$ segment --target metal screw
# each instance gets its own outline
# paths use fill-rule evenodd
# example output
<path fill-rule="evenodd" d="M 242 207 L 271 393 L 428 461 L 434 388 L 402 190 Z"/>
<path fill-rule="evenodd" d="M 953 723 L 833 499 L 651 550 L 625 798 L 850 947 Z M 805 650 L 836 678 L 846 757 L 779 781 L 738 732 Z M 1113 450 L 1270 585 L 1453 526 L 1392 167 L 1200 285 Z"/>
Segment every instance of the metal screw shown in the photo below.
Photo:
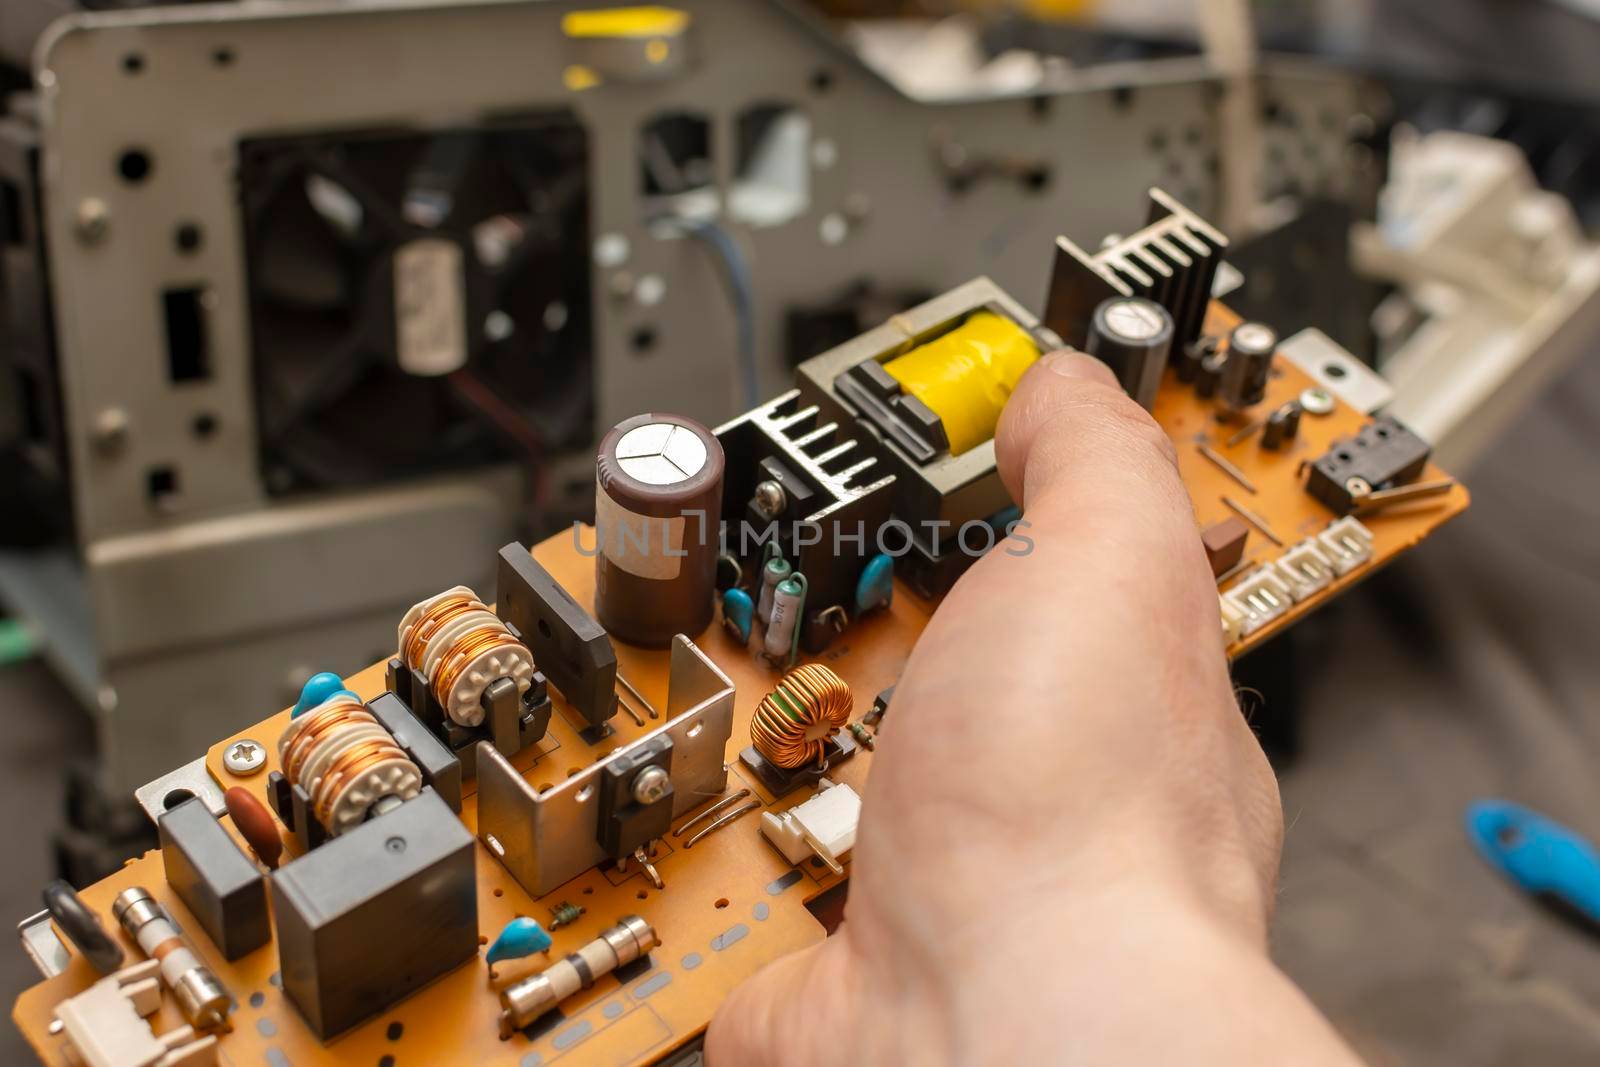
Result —
<path fill-rule="evenodd" d="M 774 480 L 764 480 L 756 486 L 753 495 L 753 504 L 757 511 L 764 517 L 769 519 L 774 518 L 783 512 L 787 505 L 787 497 L 782 485 Z"/>
<path fill-rule="evenodd" d="M 266 747 L 259 742 L 248 738 L 237 741 L 225 751 L 223 761 L 226 769 L 237 775 L 250 775 L 262 769 L 266 761 Z"/>
<path fill-rule="evenodd" d="M 656 802 L 665 796 L 670 786 L 670 775 L 660 766 L 652 765 L 641 770 L 632 781 L 631 792 L 634 800 L 639 804 L 646 805 Z"/>
<path fill-rule="evenodd" d="M 101 410 L 94 418 L 92 425 L 92 436 L 96 448 L 104 453 L 118 452 L 125 443 L 129 427 L 129 417 L 124 409 L 113 407 Z"/>
<path fill-rule="evenodd" d="M 1344 487 L 1351 496 L 1355 498 L 1364 497 L 1372 493 L 1373 489 L 1367 480 L 1358 476 L 1352 476 L 1345 481 Z"/>
<path fill-rule="evenodd" d="M 76 219 L 76 232 L 81 241 L 89 245 L 97 244 L 105 238 L 109 230 L 110 214 L 109 207 L 106 202 L 98 198 L 87 198 L 79 203 Z"/>

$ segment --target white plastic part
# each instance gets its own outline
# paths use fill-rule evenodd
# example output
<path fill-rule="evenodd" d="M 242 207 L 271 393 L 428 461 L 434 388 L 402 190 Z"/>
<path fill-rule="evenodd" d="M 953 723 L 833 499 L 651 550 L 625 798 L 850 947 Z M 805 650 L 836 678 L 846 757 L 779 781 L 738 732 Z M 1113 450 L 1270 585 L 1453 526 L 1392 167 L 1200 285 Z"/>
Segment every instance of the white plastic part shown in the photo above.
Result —
<path fill-rule="evenodd" d="M 1219 603 L 1221 622 L 1221 629 L 1225 645 L 1235 643 L 1243 634 L 1243 627 L 1245 619 L 1244 612 L 1232 604 L 1223 596 L 1219 595 Z"/>
<path fill-rule="evenodd" d="M 103 978 L 79 994 L 61 1002 L 54 1010 L 64 1037 L 64 1051 L 68 1062 L 85 1067 L 216 1067 L 218 1038 L 198 1036 L 190 1026 L 179 1026 L 156 1036 L 142 1017 L 155 1013 L 160 1006 L 159 961 L 149 958 Z"/>
<path fill-rule="evenodd" d="M 814 854 L 836 873 L 843 873 L 837 859 L 853 847 L 860 815 L 861 799 L 849 785 L 832 783 L 820 778 L 818 792 L 808 800 L 779 814 L 763 813 L 760 832 L 793 864 L 799 864 Z"/>
<path fill-rule="evenodd" d="M 1269 564 L 1257 569 L 1234 586 L 1223 599 L 1242 613 L 1241 636 L 1249 636 L 1287 612 L 1295 600 L 1288 587 Z"/>
<path fill-rule="evenodd" d="M 1295 600 L 1300 601 L 1329 586 L 1335 576 L 1332 565 L 1318 543 L 1312 540 L 1307 540 L 1291 547 L 1282 554 L 1275 564 L 1277 574 L 1288 586 Z"/>
<path fill-rule="evenodd" d="M 1352 515 L 1334 521 L 1316 539 L 1337 575 L 1343 576 L 1372 558 L 1373 534 Z"/>
<path fill-rule="evenodd" d="M 525 645 L 500 645 L 479 654 L 459 673 L 451 690 L 445 710 L 452 720 L 464 727 L 477 727 L 486 716 L 480 700 L 484 690 L 501 677 L 510 678 L 517 686 L 519 695 L 528 692 L 536 667 Z M 501 626 L 501 620 L 486 605 L 455 618 L 432 634 L 422 653 L 419 669 L 424 679 L 431 682 L 455 642 L 467 631 L 486 625 Z M 473 589 L 457 585 L 413 606 L 403 617 L 397 632 L 397 645 L 402 654 L 411 631 L 428 608 L 444 597 L 463 595 L 481 603 Z"/>

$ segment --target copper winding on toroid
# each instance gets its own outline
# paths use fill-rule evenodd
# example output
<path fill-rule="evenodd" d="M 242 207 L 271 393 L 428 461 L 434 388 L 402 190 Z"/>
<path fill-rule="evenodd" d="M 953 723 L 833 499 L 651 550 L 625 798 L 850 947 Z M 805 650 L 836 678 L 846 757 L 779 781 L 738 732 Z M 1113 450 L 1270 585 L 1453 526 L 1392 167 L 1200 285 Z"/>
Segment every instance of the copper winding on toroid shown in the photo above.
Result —
<path fill-rule="evenodd" d="M 820 664 L 806 664 L 789 671 L 761 702 L 752 718 L 751 733 L 753 745 L 760 755 L 776 766 L 791 769 L 822 762 L 828 737 L 846 724 L 853 707 L 853 695 L 848 685 L 832 670 Z"/>
<path fill-rule="evenodd" d="M 530 650 L 510 632 L 503 621 L 467 587 L 460 585 L 414 605 L 406 614 L 398 627 L 397 655 L 406 667 L 416 671 L 426 680 L 435 699 L 454 722 L 467 727 L 479 726 L 486 714 L 480 700 L 486 687 L 500 678 L 508 678 L 516 684 L 520 695 L 529 689 L 535 669 Z"/>
<path fill-rule="evenodd" d="M 300 785 L 311 798 L 312 811 L 331 835 L 338 835 L 364 821 L 369 815 L 417 795 L 422 783 L 420 771 L 376 717 L 357 698 L 337 696 L 292 721 L 278 741 L 281 770 L 291 785 Z"/>

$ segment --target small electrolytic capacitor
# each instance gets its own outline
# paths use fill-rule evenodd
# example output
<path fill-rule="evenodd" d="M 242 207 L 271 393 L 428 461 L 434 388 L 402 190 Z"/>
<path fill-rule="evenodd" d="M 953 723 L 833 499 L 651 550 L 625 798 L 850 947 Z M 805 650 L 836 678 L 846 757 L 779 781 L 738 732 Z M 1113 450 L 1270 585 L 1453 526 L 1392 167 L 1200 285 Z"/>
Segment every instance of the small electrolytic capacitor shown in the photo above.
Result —
<path fill-rule="evenodd" d="M 644 414 L 622 421 L 604 436 L 597 455 L 595 616 L 614 637 L 645 647 L 665 647 L 677 633 L 697 635 L 709 625 L 715 613 L 725 452 L 712 432 L 692 419 L 668 414 Z"/>
<path fill-rule="evenodd" d="M 163 983 L 171 990 L 186 1020 L 199 1031 L 225 1027 L 232 1001 L 229 991 L 186 942 L 164 907 L 143 887 L 130 887 L 116 897 L 112 906 L 113 915 L 127 933 L 149 957 L 159 960 Z"/>
<path fill-rule="evenodd" d="M 800 575 L 791 575 L 776 586 L 773 596 L 772 610 L 764 637 L 763 647 L 768 657 L 774 660 L 787 661 L 794 644 L 794 636 L 804 608 L 805 584 Z"/>
<path fill-rule="evenodd" d="M 1171 316 L 1161 305 L 1141 297 L 1114 297 L 1101 302 L 1095 309 L 1091 317 L 1085 351 L 1108 365 L 1113 371 L 1126 392 L 1148 410 L 1153 407 L 1170 352 L 1174 329 Z"/>
<path fill-rule="evenodd" d="M 1199 375 L 1201 364 L 1206 357 L 1215 353 L 1218 348 L 1218 338 L 1211 336 L 1201 336 L 1185 346 L 1177 363 L 1176 375 L 1179 381 L 1186 384 L 1193 384 Z"/>
<path fill-rule="evenodd" d="M 762 567 L 760 592 L 757 604 L 757 617 L 764 622 L 770 621 L 775 590 L 779 584 L 791 575 L 792 567 L 782 556 L 774 555 L 768 559 Z"/>
<path fill-rule="evenodd" d="M 1260 402 L 1264 395 L 1278 341 L 1276 332 L 1266 325 L 1258 322 L 1244 322 L 1234 328 L 1230 335 L 1227 356 L 1222 368 L 1219 396 L 1225 406 L 1235 411 L 1242 410 Z"/>
<path fill-rule="evenodd" d="M 1195 390 L 1197 396 L 1204 399 L 1214 396 L 1220 382 L 1227 354 L 1217 351 L 1211 351 L 1200 360 L 1195 379 Z"/>
<path fill-rule="evenodd" d="M 1296 402 L 1290 401 L 1277 408 L 1268 418 L 1263 428 L 1260 442 L 1263 449 L 1277 450 L 1294 440 L 1297 435 L 1301 414 L 1301 406 Z"/>

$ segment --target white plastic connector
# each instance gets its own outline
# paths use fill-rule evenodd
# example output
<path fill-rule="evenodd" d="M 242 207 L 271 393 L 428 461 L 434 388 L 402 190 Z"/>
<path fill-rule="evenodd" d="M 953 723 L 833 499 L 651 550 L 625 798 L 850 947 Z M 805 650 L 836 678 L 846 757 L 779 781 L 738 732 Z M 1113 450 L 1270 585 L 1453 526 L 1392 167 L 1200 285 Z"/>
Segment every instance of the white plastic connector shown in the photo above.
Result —
<path fill-rule="evenodd" d="M 1316 538 L 1337 575 L 1342 576 L 1371 559 L 1373 554 L 1373 533 L 1352 515 L 1333 521 L 1326 530 Z"/>
<path fill-rule="evenodd" d="M 1285 551 L 1275 564 L 1277 574 L 1285 581 L 1296 601 L 1301 601 L 1330 585 L 1334 577 L 1333 566 L 1318 544 L 1311 539 L 1296 545 Z"/>
<path fill-rule="evenodd" d="M 793 864 L 798 864 L 815 854 L 836 873 L 843 873 L 837 859 L 853 847 L 860 815 L 861 799 L 850 786 L 820 779 L 818 792 L 808 800 L 779 814 L 763 813 L 761 825 L 762 834 Z"/>
<path fill-rule="evenodd" d="M 1249 636 L 1288 611 L 1295 599 L 1284 582 L 1269 565 L 1260 567 L 1242 580 L 1224 596 L 1225 600 L 1241 612 L 1244 617 L 1241 627 L 1241 636 Z"/>
<path fill-rule="evenodd" d="M 67 1062 L 78 1067 L 216 1067 L 218 1060 L 218 1037 L 198 1034 L 188 1025 L 171 1028 L 157 1036 L 142 1016 L 151 1016 L 160 1008 L 159 961 L 152 958 L 113 973 L 57 1005 L 54 1012 L 64 1037 L 63 1050 Z"/>
<path fill-rule="evenodd" d="M 1244 612 L 1232 604 L 1223 596 L 1219 595 L 1219 602 L 1222 633 L 1225 645 L 1235 643 L 1243 634 L 1243 627 L 1245 619 Z"/>

